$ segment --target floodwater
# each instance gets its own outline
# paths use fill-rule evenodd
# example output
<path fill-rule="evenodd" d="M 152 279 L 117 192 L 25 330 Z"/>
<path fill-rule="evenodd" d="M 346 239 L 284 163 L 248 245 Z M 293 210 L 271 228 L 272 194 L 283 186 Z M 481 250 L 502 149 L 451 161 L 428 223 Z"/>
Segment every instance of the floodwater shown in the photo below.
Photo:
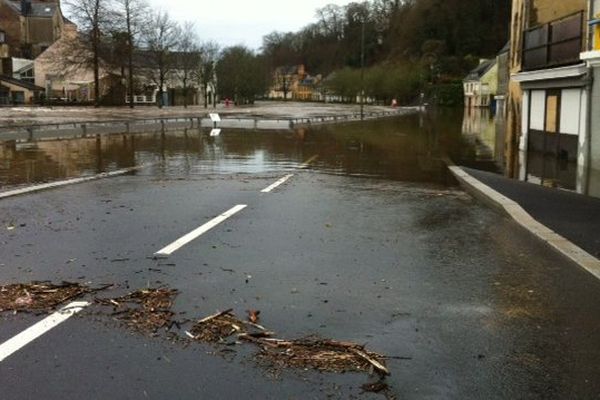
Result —
<path fill-rule="evenodd" d="M 144 134 L 115 134 L 99 137 L 27 142 L 0 142 L 0 190 L 16 186 L 40 183 L 74 177 L 92 175 L 150 163 L 158 165 L 152 172 L 165 176 L 186 177 L 200 174 L 267 173 L 296 168 L 310 156 L 319 154 L 319 160 L 312 166 L 322 172 L 352 176 L 365 176 L 412 182 L 446 182 L 447 176 L 444 160 L 446 156 L 458 164 L 497 173 L 536 184 L 568 190 L 600 197 L 600 176 L 596 177 L 592 174 L 585 185 L 575 162 L 533 153 L 525 155 L 514 149 L 507 151 L 504 135 L 505 125 L 501 116 L 493 117 L 489 110 L 437 109 L 424 114 L 371 121 L 300 128 L 293 131 L 268 131 L 226 130 L 218 137 L 209 137 L 208 132 L 191 129 L 181 131 L 151 132 Z M 507 160 L 507 154 L 519 154 L 518 160 Z M 507 165 L 518 165 L 509 172 Z"/>
<path fill-rule="evenodd" d="M 189 130 L 182 131 L 152 132 L 145 134 L 116 134 L 99 137 L 40 141 L 23 143 L 7 142 L 0 145 L 0 188 L 39 183 L 112 171 L 150 163 L 158 165 L 156 173 L 168 176 L 188 177 L 200 174 L 267 173 L 296 168 L 315 153 L 320 156 L 314 167 L 325 173 L 355 176 L 365 176 L 417 182 L 445 182 L 446 174 L 443 159 L 447 154 L 464 154 L 469 158 L 471 145 L 460 133 L 460 116 L 455 112 L 442 111 L 435 115 L 418 115 L 364 122 L 299 128 L 293 131 L 260 131 L 224 130 L 219 137 L 210 137 L 207 131 Z"/>

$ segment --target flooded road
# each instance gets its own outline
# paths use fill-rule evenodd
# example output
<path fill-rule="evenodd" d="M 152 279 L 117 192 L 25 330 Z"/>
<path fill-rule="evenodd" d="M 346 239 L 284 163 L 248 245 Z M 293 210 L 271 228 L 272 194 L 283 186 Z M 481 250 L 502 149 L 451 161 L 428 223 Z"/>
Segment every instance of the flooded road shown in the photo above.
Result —
<path fill-rule="evenodd" d="M 499 166 L 483 140 L 465 135 L 462 115 L 444 112 L 432 120 L 422 116 L 276 132 L 225 131 L 215 139 L 197 131 L 126 135 L 3 146 L 1 176 L 3 188 L 146 165 L 136 173 L 0 201 L 0 282 L 67 281 L 93 286 L 116 285 L 98 297 L 115 297 L 143 288 L 167 287 L 179 290 L 173 310 L 180 324 L 149 337 L 131 332 L 112 316 L 103 316 L 96 303 L 0 362 L 0 384 L 7 399 L 109 398 L 126 398 L 379 399 L 384 395 L 363 392 L 360 385 L 378 380 L 362 374 L 323 374 L 301 369 L 280 369 L 254 362 L 258 348 L 242 346 L 232 339 L 213 346 L 182 342 L 191 321 L 231 308 L 241 317 L 249 310 L 260 310 L 261 323 L 284 338 L 300 338 L 312 335 L 368 345 L 369 349 L 388 356 L 388 398 L 415 399 L 597 398 L 600 392 L 597 374 L 600 358 L 600 284 L 518 228 L 516 224 L 475 201 L 447 178 L 444 156 L 493 169 Z M 0 344 L 42 319 L 36 315 L 3 313 L 0 318 Z M 153 257 L 157 252 L 176 243 L 168 258 Z M 268 192 L 282 177 L 288 179 Z M 196 232 L 192 241 L 181 240 Z"/>
<path fill-rule="evenodd" d="M 445 178 L 444 165 L 440 160 L 450 151 L 465 148 L 460 131 L 460 122 L 454 113 L 448 112 L 437 119 L 436 123 L 444 129 L 435 128 L 432 117 L 414 115 L 408 117 L 371 121 L 360 124 L 354 123 L 300 128 L 293 131 L 269 132 L 226 130 L 221 136 L 214 138 L 195 129 L 168 132 L 164 135 L 159 132 L 130 135 L 111 135 L 93 138 L 40 141 L 28 143 L 6 142 L 0 146 L 0 188 L 44 182 L 113 171 L 147 163 L 158 163 L 161 167 L 155 171 L 168 176 L 188 177 L 201 174 L 258 173 L 275 172 L 295 167 L 308 156 L 319 152 L 319 160 L 314 166 L 324 173 L 354 176 L 377 177 L 396 180 L 426 182 L 443 182 Z"/>

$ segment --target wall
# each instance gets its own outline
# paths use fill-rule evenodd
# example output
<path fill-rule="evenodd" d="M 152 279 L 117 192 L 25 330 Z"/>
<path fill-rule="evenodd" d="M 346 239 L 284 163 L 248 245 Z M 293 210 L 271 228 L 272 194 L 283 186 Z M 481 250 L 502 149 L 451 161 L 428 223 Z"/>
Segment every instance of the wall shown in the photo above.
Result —
<path fill-rule="evenodd" d="M 587 11 L 587 0 L 533 0 L 529 19 L 531 27 L 539 24 L 543 24 L 580 11 Z"/>
<path fill-rule="evenodd" d="M 519 149 L 518 147 L 521 134 L 522 105 L 523 93 L 520 84 L 511 79 L 509 83 L 506 104 L 506 124 L 505 147 L 505 170 L 507 176 L 515 178 L 519 176 Z M 509 60 L 509 70 L 510 76 L 521 71 L 522 61 L 521 49 L 522 47 L 523 33 L 528 12 L 528 7 L 529 3 L 524 0 L 512 0 L 511 26 Z"/>
<path fill-rule="evenodd" d="M 481 78 L 481 82 L 488 85 L 489 91 L 492 96 L 497 94 L 498 88 L 498 65 L 496 62 L 493 67 Z"/>
<path fill-rule="evenodd" d="M 509 52 L 498 55 L 497 60 L 498 75 L 497 92 L 498 95 L 506 95 L 508 91 L 509 77 Z"/>
<path fill-rule="evenodd" d="M 20 56 L 20 41 L 21 37 L 20 18 L 11 7 L 0 1 L 0 25 L 6 33 L 6 42 L 10 48 L 11 56 Z"/>
<path fill-rule="evenodd" d="M 600 66 L 593 69 L 595 78 L 593 82 L 591 106 L 591 134 L 590 157 L 590 169 L 589 188 L 590 194 L 600 197 L 600 79 L 597 78 L 600 76 Z"/>

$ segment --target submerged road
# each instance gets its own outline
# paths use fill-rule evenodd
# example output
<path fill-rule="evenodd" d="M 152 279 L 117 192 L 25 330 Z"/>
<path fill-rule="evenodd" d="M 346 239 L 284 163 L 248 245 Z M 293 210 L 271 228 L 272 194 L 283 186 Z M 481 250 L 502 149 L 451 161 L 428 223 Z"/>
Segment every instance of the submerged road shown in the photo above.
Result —
<path fill-rule="evenodd" d="M 0 283 L 16 283 L 44 280 L 116 285 L 115 293 L 165 285 L 180 290 L 174 309 L 192 320 L 232 307 L 240 317 L 249 309 L 261 309 L 261 323 L 286 338 L 313 335 L 367 344 L 368 349 L 390 356 L 389 397 L 401 399 L 504 399 L 508 398 L 589 399 L 600 397 L 600 283 L 520 230 L 513 222 L 491 211 L 454 186 L 340 175 L 321 170 L 321 160 L 313 153 L 301 155 L 297 161 L 260 173 L 199 174 L 185 177 L 165 173 L 163 164 L 153 165 L 131 174 L 0 200 Z M 95 305 L 79 304 L 75 311 L 0 361 L 1 399 L 187 399 L 191 398 L 310 399 L 339 398 L 378 399 L 381 395 L 362 393 L 360 386 L 373 380 L 358 374 L 326 374 L 290 369 L 276 376 L 252 361 L 252 348 L 236 346 L 225 352 L 219 346 L 174 344 L 165 339 L 141 336 L 96 315 Z M 25 314 L 3 314 L 0 323 L 0 346 L 48 317 Z"/>

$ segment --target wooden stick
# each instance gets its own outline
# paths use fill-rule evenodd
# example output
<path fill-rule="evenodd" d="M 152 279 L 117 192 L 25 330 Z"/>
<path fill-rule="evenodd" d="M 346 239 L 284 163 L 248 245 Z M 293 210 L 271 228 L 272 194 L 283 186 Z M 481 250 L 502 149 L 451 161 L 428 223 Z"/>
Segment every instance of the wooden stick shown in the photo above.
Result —
<path fill-rule="evenodd" d="M 381 373 L 385 375 L 390 375 L 390 373 L 388 369 L 382 364 L 376 360 L 370 357 L 365 353 L 355 348 L 350 348 L 351 351 L 360 357 L 367 361 Z"/>
<path fill-rule="evenodd" d="M 228 309 L 228 310 L 214 314 L 203 319 L 198 321 L 198 324 L 202 324 L 212 320 L 219 317 L 232 313 L 233 309 Z"/>

